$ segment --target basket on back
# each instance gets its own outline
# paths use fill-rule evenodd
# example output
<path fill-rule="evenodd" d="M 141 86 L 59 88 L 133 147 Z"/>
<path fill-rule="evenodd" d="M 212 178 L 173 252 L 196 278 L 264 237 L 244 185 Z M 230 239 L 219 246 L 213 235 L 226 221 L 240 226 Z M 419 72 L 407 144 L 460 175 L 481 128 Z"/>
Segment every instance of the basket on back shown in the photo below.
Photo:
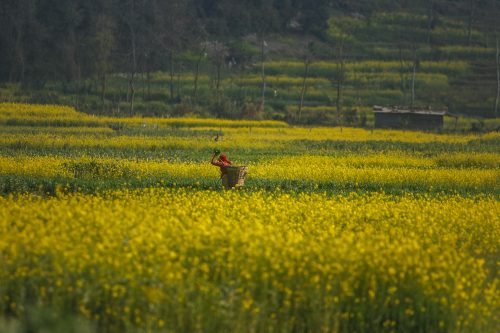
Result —
<path fill-rule="evenodd" d="M 228 185 L 231 187 L 240 187 L 244 186 L 245 178 L 248 172 L 248 167 L 244 166 L 229 166 L 231 167 L 227 167 Z"/>

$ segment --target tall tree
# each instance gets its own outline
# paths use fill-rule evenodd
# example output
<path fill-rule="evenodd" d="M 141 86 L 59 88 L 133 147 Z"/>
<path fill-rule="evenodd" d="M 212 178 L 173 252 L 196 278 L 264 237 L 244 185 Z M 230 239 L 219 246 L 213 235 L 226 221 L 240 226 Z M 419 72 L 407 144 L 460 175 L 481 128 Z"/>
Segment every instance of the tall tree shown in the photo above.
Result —
<path fill-rule="evenodd" d="M 99 78 L 101 86 L 101 98 L 102 108 L 104 109 L 106 95 L 107 77 L 107 73 L 111 68 L 110 57 L 115 44 L 115 31 L 114 33 L 115 26 L 113 18 L 105 14 L 97 15 L 92 43 L 96 54 L 95 64 L 97 77 Z"/>
<path fill-rule="evenodd" d="M 299 105 L 298 110 L 298 120 L 300 123 L 304 100 L 307 89 L 307 81 L 309 74 L 309 70 L 312 63 L 316 57 L 316 53 L 315 46 L 314 42 L 309 42 L 306 49 L 304 53 L 304 71 L 301 90 Z"/>
<path fill-rule="evenodd" d="M 10 81 L 24 81 L 26 71 L 29 64 L 26 63 L 25 37 L 27 33 L 27 26 L 33 19 L 33 11 L 31 8 L 33 5 L 33 1 L 27 0 L 7 0 L 0 3 L 0 50 L 1 54 L 0 61 L 0 78 L 6 79 Z"/>
<path fill-rule="evenodd" d="M 45 54 L 45 60 L 41 69 L 44 72 L 45 80 L 54 79 L 64 79 L 68 81 L 79 78 L 80 74 L 78 56 L 81 50 L 79 47 L 80 41 L 80 36 L 78 30 L 82 17 L 77 0 L 62 1 L 54 0 L 45 0 L 37 3 L 36 12 L 37 19 L 45 33 L 43 40 L 42 48 Z"/>
<path fill-rule="evenodd" d="M 336 74 L 337 78 L 336 83 L 336 99 L 337 121 L 337 125 L 342 129 L 342 116 L 343 98 L 343 94 L 344 84 L 346 76 L 345 65 L 345 38 L 342 38 L 337 46 L 336 69 Z"/>
<path fill-rule="evenodd" d="M 298 122 L 302 121 L 301 120 L 302 110 L 304 102 L 304 99 L 307 87 L 307 80 L 309 72 L 309 68 L 311 63 L 311 59 L 307 56 L 304 60 L 304 72 L 302 84 L 301 89 L 300 99 L 298 109 Z"/>
<path fill-rule="evenodd" d="M 434 30 L 436 19 L 436 8 L 435 1 L 437 0 L 428 0 L 427 9 L 427 30 L 426 43 L 430 45 L 431 43 L 431 35 L 433 28 Z"/>
<path fill-rule="evenodd" d="M 128 77 L 128 84 L 127 99 L 129 103 L 129 112 L 133 114 L 135 95 L 136 91 L 135 86 L 136 77 L 138 73 L 140 63 L 143 59 L 144 54 L 143 50 L 146 43 L 147 36 L 146 32 L 147 22 L 145 13 L 150 7 L 150 0 L 127 0 L 126 2 L 115 0 L 114 5 L 119 26 L 120 34 L 122 38 L 121 43 L 123 54 L 123 60 L 127 67 Z"/>
<path fill-rule="evenodd" d="M 197 52 L 197 58 L 195 66 L 195 74 L 193 82 L 193 101 L 196 105 L 197 104 L 198 100 L 198 84 L 200 69 L 203 59 L 207 57 L 207 43 L 206 41 L 198 44 L 195 48 Z"/>
<path fill-rule="evenodd" d="M 186 46 L 191 44 L 192 37 L 195 33 L 198 27 L 197 22 L 192 14 L 194 9 L 192 1 L 182 0 L 174 0 L 164 1 L 152 0 L 154 9 L 153 18 L 153 25 L 151 38 L 153 38 L 168 61 L 168 70 L 170 74 L 169 90 L 170 92 L 170 99 L 174 101 L 174 82 L 176 62 L 176 57 Z"/>
<path fill-rule="evenodd" d="M 262 35 L 261 42 L 261 72 L 262 86 L 262 90 L 260 108 L 261 111 L 264 111 L 265 107 L 265 101 L 266 85 L 265 64 L 265 49 L 267 45 L 266 41 L 264 39 Z"/>
<path fill-rule="evenodd" d="M 329 17 L 329 7 L 331 1 L 327 0 L 317 0 L 315 1 L 305 0 L 298 1 L 300 10 L 300 22 L 302 25 L 304 31 L 307 32 L 314 33 L 318 35 L 322 35 L 327 27 L 327 21 Z"/>
<path fill-rule="evenodd" d="M 495 100 L 494 113 L 494 115 L 495 119 L 498 115 L 498 106 L 500 98 L 500 54 L 499 37 L 497 32 L 496 35 L 496 39 L 495 37 L 496 43 L 496 66 L 497 86 L 497 92 Z"/>
<path fill-rule="evenodd" d="M 213 73 L 212 80 L 215 91 L 216 96 L 218 101 L 220 101 L 221 93 L 222 71 L 225 64 L 225 60 L 228 55 L 228 49 L 227 45 L 221 42 L 217 41 L 213 41 L 208 44 L 207 52 L 213 66 Z"/>
<path fill-rule="evenodd" d="M 497 0 L 492 0 L 490 6 L 491 10 L 490 11 L 490 15 L 488 21 L 490 21 L 493 27 L 494 35 L 495 39 L 496 53 L 496 57 L 495 61 L 496 67 L 496 81 L 497 88 L 494 109 L 494 117 L 497 118 L 498 116 L 498 108 L 500 100 L 500 46 L 499 42 L 500 34 L 500 23 L 498 19 L 500 15 L 500 5 Z"/>
<path fill-rule="evenodd" d="M 416 73 L 420 66 L 420 61 L 417 52 L 417 47 L 414 43 L 412 47 L 413 55 L 412 71 L 411 88 L 411 93 L 410 110 L 414 110 L 415 104 L 416 95 L 415 90 Z"/>

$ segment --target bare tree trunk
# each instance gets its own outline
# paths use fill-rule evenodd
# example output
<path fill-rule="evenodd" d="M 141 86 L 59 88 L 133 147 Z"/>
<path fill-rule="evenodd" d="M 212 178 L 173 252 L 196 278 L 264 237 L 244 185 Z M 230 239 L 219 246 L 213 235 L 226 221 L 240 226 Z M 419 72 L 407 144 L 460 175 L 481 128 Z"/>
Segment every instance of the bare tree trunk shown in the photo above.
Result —
<path fill-rule="evenodd" d="M 415 87 L 416 71 L 418 63 L 418 61 L 416 52 L 416 48 L 414 45 L 414 60 L 413 64 L 412 73 L 411 93 L 411 104 L 410 109 L 412 110 L 414 109 L 415 95 Z"/>
<path fill-rule="evenodd" d="M 266 86 L 265 67 L 265 59 L 264 55 L 265 55 L 264 51 L 265 43 L 264 39 L 262 37 L 261 50 L 261 69 L 262 85 L 262 89 L 261 102 L 260 109 L 263 111 L 265 107 L 265 94 Z"/>
<path fill-rule="evenodd" d="M 148 64 L 147 67 L 146 77 L 147 83 L 147 100 L 150 101 L 151 99 L 151 76 L 150 67 Z"/>
<path fill-rule="evenodd" d="M 195 72 L 194 85 L 193 102 L 196 103 L 197 101 L 197 94 L 198 84 L 199 72 L 201 61 L 206 49 L 206 46 L 204 46 L 199 55 L 198 59 L 196 63 L 196 68 Z"/>
<path fill-rule="evenodd" d="M 468 47 L 471 43 L 472 39 L 472 28 L 475 18 L 475 0 L 470 0 L 469 3 L 469 12 L 467 26 L 467 43 Z"/>
<path fill-rule="evenodd" d="M 412 110 L 414 109 L 415 93 L 415 86 L 416 68 L 416 62 L 414 62 L 412 72 L 412 82 L 411 93 L 412 91 L 411 100 L 411 104 L 410 109 Z"/>
<path fill-rule="evenodd" d="M 170 81 L 169 85 L 170 91 L 170 98 L 172 102 L 174 99 L 174 70 L 173 51 L 171 50 L 169 50 L 169 58 L 170 64 L 169 68 L 170 74 Z"/>
<path fill-rule="evenodd" d="M 496 38 L 496 59 L 497 79 L 497 97 L 496 95 L 494 114 L 495 118 L 497 117 L 498 113 L 498 107 L 500 96 L 500 53 L 498 35 L 497 33 Z"/>
<path fill-rule="evenodd" d="M 142 97 L 143 101 L 146 101 L 146 85 L 143 83 L 147 83 L 145 81 L 145 67 L 143 67 L 140 73 L 141 84 L 142 92 Z"/>
<path fill-rule="evenodd" d="M 130 104 L 129 109 L 130 115 L 132 115 L 134 110 L 135 87 L 135 77 L 137 69 L 136 45 L 136 39 L 135 32 L 132 26 L 129 23 L 129 28 L 131 36 L 132 58 L 132 70 L 130 74 L 129 83 L 129 92 L 130 90 L 129 99 L 130 97 L 129 102 Z"/>
<path fill-rule="evenodd" d="M 220 85 L 221 77 L 221 72 L 222 64 L 220 59 L 218 59 L 216 65 L 216 93 L 219 98 Z"/>
<path fill-rule="evenodd" d="M 82 87 L 81 78 L 81 67 L 79 63 L 77 66 L 77 76 L 76 81 L 77 91 L 75 101 L 75 109 L 77 110 L 81 109 L 79 107 L 81 100 L 81 85 Z"/>
<path fill-rule="evenodd" d="M 308 73 L 309 69 L 310 61 L 311 60 L 307 59 L 305 61 L 305 69 L 302 86 L 301 92 L 300 101 L 298 112 L 298 122 L 300 122 L 303 105 L 304 98 L 306 89 L 306 81 L 308 77 Z"/>
<path fill-rule="evenodd" d="M 220 82 L 219 84 L 220 76 L 220 66 L 221 68 L 220 62 L 220 58 L 218 46 L 218 42 L 216 41 L 215 40 L 213 49 L 214 55 L 213 64 L 213 68 L 212 68 L 214 71 L 212 75 L 212 90 L 215 86 L 216 98 L 217 96 L 217 101 L 219 101 L 219 94 Z"/>
<path fill-rule="evenodd" d="M 106 93 L 107 83 L 106 73 L 102 73 L 101 76 L 101 98 L 102 112 L 104 112 L 105 108 L 105 97 Z"/>
<path fill-rule="evenodd" d="M 177 95 L 179 99 L 181 95 L 181 68 L 177 74 L 177 84 L 176 95 Z"/>
<path fill-rule="evenodd" d="M 25 64 L 23 51 L 22 44 L 22 28 L 20 24 L 19 24 L 17 25 L 16 26 L 16 32 L 15 53 L 15 57 L 17 60 L 17 69 L 18 73 L 15 75 L 17 76 L 15 80 L 18 81 L 24 82 L 25 76 Z M 11 68 L 9 78 L 11 82 L 14 81 L 13 68 Z"/>
<path fill-rule="evenodd" d="M 428 10 L 429 10 L 428 14 L 427 31 L 427 41 L 426 39 L 427 44 L 430 44 L 431 38 L 431 31 L 433 27 L 434 23 L 434 2 L 433 0 L 429 0 L 429 6 Z"/>
<path fill-rule="evenodd" d="M 341 117 L 342 101 L 342 95 L 344 76 L 344 66 L 343 49 L 344 41 L 343 38 L 340 44 L 337 65 L 337 71 L 338 75 L 337 82 L 337 96 L 336 100 L 337 118 L 337 123 L 340 127 L 342 131 Z"/>
<path fill-rule="evenodd" d="M 135 71 L 131 73 L 129 81 L 129 92 L 130 90 L 129 99 L 129 111 L 130 115 L 132 115 L 134 110 L 134 106 L 135 90 L 134 79 L 135 81 Z"/>
<path fill-rule="evenodd" d="M 403 46 L 399 45 L 399 50 L 400 70 L 400 88 L 403 95 L 402 105 L 403 103 L 403 106 L 406 102 L 406 91 L 404 75 L 404 70 L 405 72 L 404 65 L 405 65 L 403 59 L 402 51 L 402 47 Z"/>

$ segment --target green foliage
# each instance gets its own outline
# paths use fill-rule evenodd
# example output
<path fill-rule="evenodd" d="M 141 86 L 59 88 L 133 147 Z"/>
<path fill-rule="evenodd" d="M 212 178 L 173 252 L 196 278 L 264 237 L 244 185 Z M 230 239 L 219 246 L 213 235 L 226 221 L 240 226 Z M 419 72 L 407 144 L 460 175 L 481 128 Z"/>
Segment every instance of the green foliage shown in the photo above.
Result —
<path fill-rule="evenodd" d="M 0 331 L 3 333 L 15 333 L 38 332 L 65 333 L 92 333 L 97 332 L 96 325 L 93 324 L 87 319 L 77 316 L 66 309 L 66 311 L 57 311 L 47 307 L 33 305 L 25 309 L 25 314 L 23 320 L 1 317 L 0 315 Z"/>
<path fill-rule="evenodd" d="M 134 172 L 128 168 L 121 165 L 116 164 L 112 163 L 107 163 L 96 160 L 88 160 L 90 161 L 78 162 L 69 162 L 63 164 L 64 169 L 71 173 L 74 178 L 88 179 L 117 178 L 128 178 L 136 176 Z"/>

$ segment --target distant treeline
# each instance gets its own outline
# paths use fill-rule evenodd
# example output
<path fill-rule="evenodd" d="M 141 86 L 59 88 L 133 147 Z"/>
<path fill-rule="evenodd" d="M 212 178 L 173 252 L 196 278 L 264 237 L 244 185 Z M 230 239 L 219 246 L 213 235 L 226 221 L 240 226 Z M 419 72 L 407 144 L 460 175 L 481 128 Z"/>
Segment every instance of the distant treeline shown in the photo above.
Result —
<path fill-rule="evenodd" d="M 49 80 L 76 80 L 95 76 L 102 77 L 111 72 L 137 72 L 169 69 L 172 57 L 181 52 L 198 48 L 203 41 L 233 39 L 251 33 L 262 34 L 297 31 L 324 36 L 329 15 L 334 11 L 368 16 L 374 12 L 406 9 L 429 16 L 429 29 L 440 16 L 461 17 L 468 28 L 487 27 L 488 13 L 495 14 L 490 9 L 498 5 L 499 0 L 460 0 L 454 1 L 422 0 L 418 1 L 402 0 L 356 1 L 336 0 L 153 0 L 4 0 L 0 4 L 0 80 L 41 86 Z M 489 17 L 490 22 L 499 18 Z"/>
<path fill-rule="evenodd" d="M 3 0 L 0 5 L 0 80 L 42 85 L 48 80 L 76 80 L 94 75 L 102 76 L 109 72 L 128 72 L 132 70 L 168 70 L 170 58 L 183 51 L 197 47 L 204 41 L 215 39 L 228 39 L 254 32 L 263 33 L 284 31 L 295 25 L 308 32 L 321 33 L 325 27 L 329 11 L 329 0 L 278 0 L 274 1 L 212 0 L 12 0 Z"/>
<path fill-rule="evenodd" d="M 500 0 L 255 0 L 1 0 L 0 5 L 0 84 L 12 83 L 31 94 L 27 101 L 72 104 L 78 108 L 95 110 L 99 100 L 102 110 L 120 108 L 119 104 L 128 103 L 131 114 L 134 110 L 134 98 L 141 93 L 145 109 L 152 109 L 154 101 L 161 104 L 157 109 L 165 109 L 164 105 L 178 105 L 182 100 L 181 73 L 190 75 L 193 82 L 190 86 L 189 97 L 196 104 L 206 106 L 213 103 L 216 116 L 226 116 L 224 108 L 232 110 L 235 103 L 240 110 L 258 108 L 256 98 L 263 96 L 260 108 L 264 109 L 264 94 L 272 94 L 274 105 L 265 104 L 275 110 L 285 110 L 287 105 L 295 103 L 335 105 L 341 110 L 341 90 L 334 87 L 350 86 L 359 100 L 363 89 L 372 89 L 373 79 L 366 86 L 358 77 L 349 78 L 342 64 L 346 60 L 356 61 L 360 60 L 397 61 L 402 67 L 393 75 L 399 75 L 400 87 L 382 87 L 404 95 L 387 102 L 404 101 L 411 81 L 405 78 L 404 60 L 416 72 L 421 61 L 480 60 L 470 73 L 465 70 L 453 76 L 446 92 L 448 97 L 455 90 L 462 99 L 440 99 L 438 104 L 456 105 L 459 111 L 461 105 L 477 103 L 459 90 L 470 91 L 469 82 L 487 87 L 486 98 L 494 99 L 494 59 L 495 38 L 498 34 Z M 280 56 L 279 50 L 265 60 L 294 60 L 306 65 L 298 69 L 296 91 L 266 90 L 263 66 L 265 41 L 271 35 L 302 37 L 303 45 L 288 44 L 291 53 Z M 320 89 L 329 90 L 330 85 L 338 91 L 336 97 L 322 91 L 321 100 L 310 100 L 316 91 L 307 88 L 308 64 L 322 60 L 333 61 L 334 69 Z M 244 74 L 263 75 L 253 79 L 262 83 L 263 88 L 249 88 L 243 85 L 244 80 L 231 78 L 230 88 L 222 87 L 224 70 L 232 66 L 236 78 L 235 66 Z M 159 72 L 165 73 L 166 85 L 160 99 L 155 97 L 153 76 Z M 476 108 L 491 113 L 493 102 L 489 100 Z M 363 98 L 363 106 L 380 101 L 380 94 L 374 98 Z M 456 58 L 442 55 L 473 52 Z M 33 96 L 33 91 L 44 91 L 44 98 Z M 211 66 L 203 74 L 203 63 L 208 60 Z M 82 96 L 91 94 L 93 99 L 82 102 Z M 432 95 L 422 102 L 435 104 Z M 57 96 L 47 96 L 47 89 L 52 89 Z M 203 83 L 202 74 L 209 76 L 209 83 Z M 475 58 L 479 50 L 485 55 L 480 59 Z M 238 94 L 241 101 L 235 102 L 234 94 Z M 7 88 L 12 96 L 18 93 Z"/>

